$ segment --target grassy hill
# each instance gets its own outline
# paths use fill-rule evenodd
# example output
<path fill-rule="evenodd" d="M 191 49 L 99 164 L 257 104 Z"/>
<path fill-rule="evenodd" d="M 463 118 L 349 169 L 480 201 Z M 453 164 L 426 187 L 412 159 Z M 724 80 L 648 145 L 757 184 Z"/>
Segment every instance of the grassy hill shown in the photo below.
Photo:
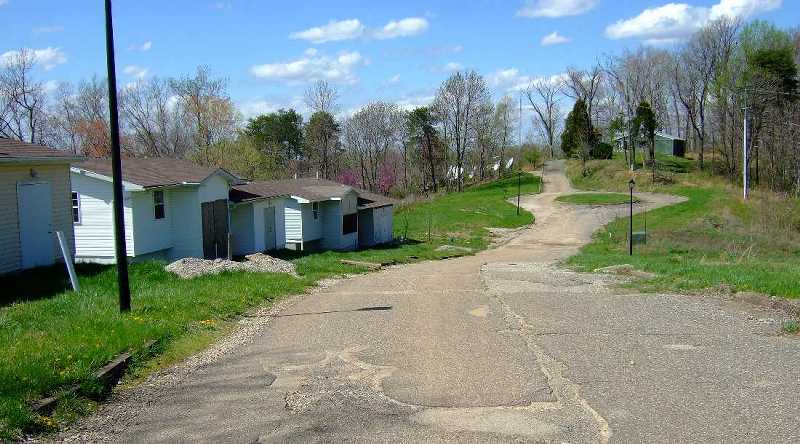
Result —
<path fill-rule="evenodd" d="M 577 161 L 568 164 L 568 176 L 576 187 L 588 190 L 626 191 L 630 177 L 636 178 L 637 190 L 676 194 L 688 198 L 687 202 L 650 211 L 647 215 L 648 244 L 636 246 L 633 258 L 627 255 L 627 219 L 616 220 L 596 233 L 593 242 L 567 261 L 572 267 L 587 271 L 609 265 L 629 263 L 640 269 L 658 274 L 657 278 L 638 283 L 637 287 L 652 290 L 690 290 L 713 289 L 727 291 L 749 291 L 790 298 L 800 297 L 800 203 L 797 199 L 755 190 L 746 202 L 741 197 L 741 190 L 716 177 L 697 171 L 692 160 L 669 158 L 660 159 L 661 178 L 654 183 L 650 171 L 642 170 L 632 174 L 621 159 L 588 162 L 586 175 Z M 634 217 L 634 229 L 641 230 L 644 224 L 644 215 Z"/>

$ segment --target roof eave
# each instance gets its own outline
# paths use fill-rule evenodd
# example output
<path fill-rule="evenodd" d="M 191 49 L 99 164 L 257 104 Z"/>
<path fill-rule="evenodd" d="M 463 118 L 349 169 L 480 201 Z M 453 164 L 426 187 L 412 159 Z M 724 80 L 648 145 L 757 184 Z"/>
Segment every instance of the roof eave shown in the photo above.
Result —
<path fill-rule="evenodd" d="M 108 182 L 113 183 L 113 178 L 105 175 L 101 174 L 82 168 L 74 166 L 70 168 L 71 173 L 79 174 L 96 179 Z M 144 191 L 148 188 L 141 185 L 123 180 L 123 187 L 128 191 Z"/>

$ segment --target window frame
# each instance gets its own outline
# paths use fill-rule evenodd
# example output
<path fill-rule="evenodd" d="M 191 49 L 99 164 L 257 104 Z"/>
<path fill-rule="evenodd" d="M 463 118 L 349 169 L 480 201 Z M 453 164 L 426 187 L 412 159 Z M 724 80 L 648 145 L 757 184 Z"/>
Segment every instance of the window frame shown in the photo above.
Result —
<path fill-rule="evenodd" d="M 314 220 L 318 220 L 319 216 L 319 202 L 312 202 L 312 212 L 313 218 Z"/>
<path fill-rule="evenodd" d="M 82 225 L 82 217 L 80 193 L 76 191 L 71 191 L 71 203 L 72 217 L 73 225 Z M 77 220 L 75 219 L 77 215 Z"/>
<path fill-rule="evenodd" d="M 153 197 L 153 202 L 154 220 L 161 220 L 166 219 L 166 201 L 165 194 L 163 190 L 154 190 L 152 195 Z M 161 208 L 160 218 L 159 216 L 159 207 Z M 160 196 L 160 203 L 157 197 L 157 196 Z"/>

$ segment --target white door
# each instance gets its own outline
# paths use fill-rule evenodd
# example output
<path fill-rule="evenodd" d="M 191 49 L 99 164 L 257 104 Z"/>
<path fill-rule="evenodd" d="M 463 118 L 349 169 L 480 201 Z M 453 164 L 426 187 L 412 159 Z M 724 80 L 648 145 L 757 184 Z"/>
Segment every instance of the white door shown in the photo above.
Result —
<path fill-rule="evenodd" d="M 268 207 L 264 209 L 265 240 L 265 250 L 276 250 L 276 231 L 275 227 L 276 223 L 275 212 L 275 207 Z"/>
<path fill-rule="evenodd" d="M 22 260 L 21 264 L 23 269 L 41 266 L 54 264 L 54 234 L 52 230 L 52 205 L 51 188 L 49 183 L 19 183 L 17 187 L 19 230 Z"/>

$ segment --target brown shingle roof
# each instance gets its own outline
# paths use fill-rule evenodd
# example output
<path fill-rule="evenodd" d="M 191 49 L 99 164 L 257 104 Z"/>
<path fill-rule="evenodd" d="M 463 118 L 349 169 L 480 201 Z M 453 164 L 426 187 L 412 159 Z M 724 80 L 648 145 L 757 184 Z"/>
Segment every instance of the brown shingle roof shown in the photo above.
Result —
<path fill-rule="evenodd" d="M 198 184 L 220 169 L 215 167 L 203 167 L 186 160 L 166 158 L 122 158 L 122 175 L 124 181 L 136 184 L 146 188 L 185 184 Z M 74 165 L 78 168 L 105 176 L 112 177 L 111 159 L 91 159 Z"/>
<path fill-rule="evenodd" d="M 267 181 L 257 181 L 235 186 L 234 189 L 235 195 L 234 200 L 241 196 L 240 200 L 245 200 L 253 198 L 268 198 L 282 196 L 296 196 L 313 202 L 327 200 L 332 198 L 341 197 L 352 190 L 352 187 L 323 179 L 305 178 L 293 179 Z"/>
<path fill-rule="evenodd" d="M 64 160 L 62 161 L 79 160 L 80 156 L 75 155 L 71 153 L 50 148 L 42 145 L 29 143 L 0 137 L 0 160 L 25 160 L 29 159 L 34 160 L 40 159 L 42 160 L 57 161 Z"/>
<path fill-rule="evenodd" d="M 292 179 L 269 181 L 258 181 L 234 186 L 231 191 L 232 200 L 241 202 L 246 200 L 258 198 L 270 198 L 284 196 L 296 196 L 314 202 L 343 197 L 347 193 L 353 191 L 362 199 L 366 199 L 368 202 L 361 201 L 359 207 L 366 208 L 390 205 L 394 203 L 392 199 L 329 180 L 310 178 L 302 178 L 298 179 Z"/>

